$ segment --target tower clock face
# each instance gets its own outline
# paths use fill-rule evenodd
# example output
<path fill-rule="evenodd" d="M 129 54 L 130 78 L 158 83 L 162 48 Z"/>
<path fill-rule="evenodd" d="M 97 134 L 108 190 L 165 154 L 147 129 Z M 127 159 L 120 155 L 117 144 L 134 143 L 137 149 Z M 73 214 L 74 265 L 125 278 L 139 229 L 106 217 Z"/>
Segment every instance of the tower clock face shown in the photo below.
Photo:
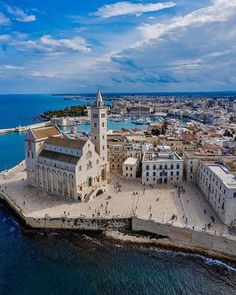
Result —
<path fill-rule="evenodd" d="M 90 151 L 88 151 L 86 155 L 86 158 L 89 159 L 92 157 L 92 152 Z"/>

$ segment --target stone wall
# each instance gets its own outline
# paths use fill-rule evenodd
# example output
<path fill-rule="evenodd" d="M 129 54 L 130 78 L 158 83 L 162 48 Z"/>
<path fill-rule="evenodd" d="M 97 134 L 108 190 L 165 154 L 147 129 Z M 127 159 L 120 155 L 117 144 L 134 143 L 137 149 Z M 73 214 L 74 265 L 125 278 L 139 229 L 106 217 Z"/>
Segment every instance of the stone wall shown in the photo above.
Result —
<path fill-rule="evenodd" d="M 61 229 L 84 230 L 96 230 L 119 229 L 130 229 L 131 225 L 131 219 L 126 218 L 120 219 L 108 219 L 98 218 L 94 219 L 82 218 L 70 218 L 66 217 L 56 218 L 39 218 L 39 219 L 31 217 L 25 217 L 26 226 L 27 225 L 33 228 L 44 229 Z"/>
<path fill-rule="evenodd" d="M 137 231 L 144 231 L 155 234 L 170 238 L 170 240 L 177 244 L 183 244 L 187 246 L 198 247 L 202 249 L 210 250 L 215 251 L 236 257 L 236 241 L 224 236 L 217 236 L 204 232 L 195 231 L 187 228 L 182 228 L 176 227 L 172 225 L 159 223 L 149 220 L 144 220 L 136 218 L 132 218 L 132 230 Z"/>

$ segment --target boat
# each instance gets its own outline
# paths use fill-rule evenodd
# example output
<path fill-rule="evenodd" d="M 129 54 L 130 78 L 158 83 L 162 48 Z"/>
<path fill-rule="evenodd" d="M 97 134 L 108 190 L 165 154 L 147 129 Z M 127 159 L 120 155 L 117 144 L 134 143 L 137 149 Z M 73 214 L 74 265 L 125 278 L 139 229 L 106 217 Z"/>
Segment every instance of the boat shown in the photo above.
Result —
<path fill-rule="evenodd" d="M 135 124 L 137 125 L 141 125 L 145 124 L 144 120 L 141 118 L 138 119 L 134 121 L 131 122 Z"/>
<path fill-rule="evenodd" d="M 151 122 L 150 118 L 148 116 L 145 121 L 147 124 L 150 124 Z"/>

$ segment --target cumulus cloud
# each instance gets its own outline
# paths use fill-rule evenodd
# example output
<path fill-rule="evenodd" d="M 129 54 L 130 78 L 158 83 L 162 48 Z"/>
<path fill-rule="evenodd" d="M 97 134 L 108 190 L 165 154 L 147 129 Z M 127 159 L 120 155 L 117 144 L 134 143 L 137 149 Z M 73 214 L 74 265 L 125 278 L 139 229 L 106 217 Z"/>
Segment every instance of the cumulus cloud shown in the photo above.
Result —
<path fill-rule="evenodd" d="M 55 39 L 53 38 L 49 35 L 43 35 L 40 39 L 36 40 L 32 40 L 20 41 L 13 42 L 13 45 L 17 45 L 17 46 L 22 48 L 23 49 L 25 48 L 34 49 L 39 52 L 54 53 L 61 53 L 70 51 L 71 52 L 79 52 L 88 53 L 92 50 L 91 49 L 83 38 L 79 36 L 69 39 Z"/>
<path fill-rule="evenodd" d="M 8 19 L 4 14 L 0 12 L 0 25 L 6 25 L 10 23 L 9 17 Z"/>
<path fill-rule="evenodd" d="M 142 41 L 137 43 L 136 46 L 141 45 L 153 40 L 156 40 L 169 33 L 177 29 L 192 26 L 202 25 L 207 23 L 220 22 L 225 22 L 231 19 L 236 13 L 236 1 L 234 0 L 230 1 L 226 0 L 214 0 L 212 5 L 194 11 L 184 16 L 180 17 L 176 17 L 167 23 L 145 24 L 139 27 L 142 34 Z"/>
<path fill-rule="evenodd" d="M 176 4 L 174 2 L 156 3 L 150 3 L 144 4 L 138 3 L 122 2 L 117 2 L 117 3 L 101 6 L 93 15 L 98 16 L 102 18 L 107 18 L 126 15 L 134 14 L 136 15 L 140 15 L 144 13 L 158 11 L 167 8 L 174 7 Z"/>
<path fill-rule="evenodd" d="M 10 70 L 21 70 L 25 69 L 21 66 L 9 65 L 3 65 L 3 67 L 2 65 L 3 69 Z"/>
<path fill-rule="evenodd" d="M 9 14 L 13 15 L 16 21 L 23 22 L 32 22 L 36 21 L 36 16 L 32 14 L 27 13 L 27 12 L 20 8 L 13 6 L 5 5 L 6 9 Z"/>
<path fill-rule="evenodd" d="M 8 34 L 3 34 L 1 35 L 0 36 L 0 41 L 5 41 L 9 40 L 11 36 Z"/>

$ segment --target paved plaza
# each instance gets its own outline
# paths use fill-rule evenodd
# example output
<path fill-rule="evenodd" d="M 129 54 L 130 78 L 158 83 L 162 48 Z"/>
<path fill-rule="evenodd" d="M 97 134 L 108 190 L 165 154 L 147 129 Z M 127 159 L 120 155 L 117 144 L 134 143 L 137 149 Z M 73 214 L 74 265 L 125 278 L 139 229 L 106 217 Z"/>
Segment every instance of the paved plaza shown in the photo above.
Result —
<path fill-rule="evenodd" d="M 111 182 L 107 187 L 105 193 L 85 203 L 63 198 L 56 195 L 46 193 L 27 185 L 26 174 L 23 165 L 6 178 L 0 177 L 1 190 L 9 197 L 21 208 L 25 215 L 43 219 L 45 215 L 53 218 L 67 215 L 72 218 L 84 217 L 89 218 L 101 218 L 130 217 L 134 215 L 143 219 L 151 219 L 158 222 L 171 223 L 176 226 L 193 228 L 197 230 L 206 230 L 211 232 L 222 233 L 226 233 L 227 229 L 220 221 L 209 206 L 207 202 L 195 184 L 183 182 L 179 187 L 169 184 L 157 185 L 153 187 L 141 185 L 139 180 L 124 180 L 120 177 L 116 175 L 111 175 Z"/>

